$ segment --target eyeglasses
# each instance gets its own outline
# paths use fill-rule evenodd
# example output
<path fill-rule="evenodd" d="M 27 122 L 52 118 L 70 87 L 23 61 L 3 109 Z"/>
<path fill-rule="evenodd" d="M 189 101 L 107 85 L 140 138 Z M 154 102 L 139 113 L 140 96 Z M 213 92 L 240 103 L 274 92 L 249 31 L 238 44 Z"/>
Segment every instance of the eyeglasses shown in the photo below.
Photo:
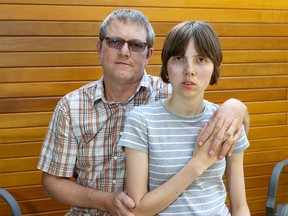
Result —
<path fill-rule="evenodd" d="M 132 52 L 137 52 L 139 53 L 144 51 L 147 45 L 147 43 L 137 40 L 132 40 L 126 41 L 123 39 L 116 37 L 111 37 L 113 38 L 107 37 L 103 38 L 106 40 L 106 45 L 110 48 L 116 49 L 118 50 L 122 49 L 122 48 L 126 42 L 128 45 L 128 49 Z"/>

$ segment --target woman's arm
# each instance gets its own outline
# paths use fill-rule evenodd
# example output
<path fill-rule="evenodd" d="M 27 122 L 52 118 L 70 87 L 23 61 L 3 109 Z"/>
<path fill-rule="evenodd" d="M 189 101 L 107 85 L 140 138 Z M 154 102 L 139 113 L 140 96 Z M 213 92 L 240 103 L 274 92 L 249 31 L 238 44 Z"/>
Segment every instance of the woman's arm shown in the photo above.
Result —
<path fill-rule="evenodd" d="M 228 157 L 227 158 L 226 178 L 227 182 L 227 187 L 229 192 L 230 206 L 230 210 L 233 216 L 249 216 L 250 214 L 249 208 L 246 200 L 245 183 L 244 179 L 243 162 L 243 158 L 244 152 Z"/>
<path fill-rule="evenodd" d="M 208 154 L 209 145 L 195 148 L 197 148 L 192 158 L 182 169 L 166 182 L 153 190 L 149 192 L 147 187 L 148 183 L 148 166 L 149 168 L 148 154 L 146 153 L 125 147 L 126 161 L 126 172 L 128 195 L 134 200 L 136 207 L 132 210 L 134 214 L 138 216 L 145 215 L 154 215 L 160 212 L 170 205 L 186 188 L 210 166 L 217 160 L 217 156 L 212 156 Z"/>

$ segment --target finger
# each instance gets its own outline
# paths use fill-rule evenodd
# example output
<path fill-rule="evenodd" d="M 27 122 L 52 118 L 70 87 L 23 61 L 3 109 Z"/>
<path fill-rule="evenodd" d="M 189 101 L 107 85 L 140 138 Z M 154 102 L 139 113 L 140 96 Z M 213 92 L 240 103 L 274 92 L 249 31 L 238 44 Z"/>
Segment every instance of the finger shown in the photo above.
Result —
<path fill-rule="evenodd" d="M 223 140 L 223 141 L 227 141 L 225 140 L 232 138 L 235 133 L 238 131 L 235 131 L 239 129 L 237 129 L 238 127 L 238 119 L 234 119 L 233 121 L 226 132 L 225 133 Z"/>
<path fill-rule="evenodd" d="M 210 147 L 209 152 L 210 155 L 214 155 L 216 153 L 214 152 L 219 152 L 219 149 L 223 142 L 223 138 L 225 133 L 225 129 L 224 128 L 222 129 L 218 132 L 216 134 L 213 138 L 212 136 L 213 140 L 212 143 Z"/>
<path fill-rule="evenodd" d="M 217 115 L 214 114 L 211 119 L 211 122 L 209 122 L 207 127 L 205 129 L 203 133 L 200 138 L 199 143 L 201 145 L 207 141 L 210 136 L 214 133 L 214 134 L 219 131 L 222 127 L 223 123 L 225 119 L 225 114 L 217 114 Z M 215 115 L 215 117 L 213 116 Z"/>
<path fill-rule="evenodd" d="M 205 131 L 208 125 L 207 123 L 205 124 L 204 125 L 201 129 L 196 140 L 196 144 L 200 145 L 200 147 L 203 143 L 204 142 L 200 141 L 200 139 Z"/>
<path fill-rule="evenodd" d="M 126 207 L 130 209 L 134 208 L 135 207 L 135 203 L 127 194 L 123 192 L 124 193 L 120 193 L 118 198 L 121 203 Z"/>
<path fill-rule="evenodd" d="M 235 144 L 239 138 L 241 134 L 242 131 L 241 127 L 237 132 L 237 133 L 232 136 L 227 140 L 224 143 L 218 156 L 219 159 L 223 159 L 226 155 L 231 156 L 235 146 Z"/>

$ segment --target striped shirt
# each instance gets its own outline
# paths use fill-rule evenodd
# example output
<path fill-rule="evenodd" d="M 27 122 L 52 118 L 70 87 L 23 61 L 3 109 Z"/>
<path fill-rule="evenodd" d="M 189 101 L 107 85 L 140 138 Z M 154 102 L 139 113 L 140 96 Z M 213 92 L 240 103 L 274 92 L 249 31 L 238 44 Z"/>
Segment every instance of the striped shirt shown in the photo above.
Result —
<path fill-rule="evenodd" d="M 119 145 L 135 149 L 147 153 L 149 158 L 148 190 L 151 191 L 170 179 L 174 175 L 190 160 L 193 153 L 196 139 L 204 123 L 208 122 L 212 114 L 218 109 L 218 105 L 205 101 L 205 109 L 201 114 L 194 116 L 179 116 L 168 109 L 164 104 L 164 99 L 144 106 L 134 108 L 128 115 L 122 137 L 119 142 Z M 219 215 L 223 216 L 230 215 L 228 208 L 225 204 L 226 196 L 226 190 L 222 179 L 226 166 L 226 160 L 224 158 L 208 168 L 204 173 L 190 184 L 186 189 L 169 207 L 162 211 L 159 215 L 171 216 L 178 215 L 185 215 L 214 216 Z M 245 150 L 250 145 L 244 131 L 236 144 L 232 154 L 236 154 Z"/>
<path fill-rule="evenodd" d="M 38 164 L 38 169 L 56 176 L 67 177 L 75 177 L 78 184 L 88 187 L 108 192 L 125 191 L 126 189 L 124 178 L 125 167 L 124 152 L 117 144 L 122 133 L 126 115 L 133 107 L 167 97 L 171 92 L 171 86 L 163 83 L 160 78 L 147 75 L 146 71 L 135 93 L 127 103 L 110 102 L 105 99 L 103 83 L 103 77 L 98 81 L 93 82 L 64 96 L 59 102 L 56 107 L 45 137 Z M 68 215 L 82 215 L 86 213 L 93 215 L 109 215 L 109 213 L 105 213 L 95 209 L 88 209 L 72 207 Z"/>

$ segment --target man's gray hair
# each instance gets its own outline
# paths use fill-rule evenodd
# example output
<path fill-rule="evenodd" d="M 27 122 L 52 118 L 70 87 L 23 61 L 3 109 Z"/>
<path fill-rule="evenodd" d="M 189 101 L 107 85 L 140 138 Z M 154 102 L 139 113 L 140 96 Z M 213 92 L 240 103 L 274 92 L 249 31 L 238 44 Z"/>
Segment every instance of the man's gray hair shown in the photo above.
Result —
<path fill-rule="evenodd" d="M 114 11 L 103 21 L 103 22 L 100 27 L 99 32 L 99 37 L 100 41 L 104 40 L 107 34 L 107 28 L 109 25 L 111 21 L 116 20 L 126 23 L 126 22 L 130 22 L 135 23 L 139 26 L 143 26 L 147 32 L 147 36 L 146 40 L 148 48 L 152 48 L 153 47 L 155 34 L 153 29 L 147 17 L 141 12 L 137 10 L 129 9 L 119 9 Z"/>

